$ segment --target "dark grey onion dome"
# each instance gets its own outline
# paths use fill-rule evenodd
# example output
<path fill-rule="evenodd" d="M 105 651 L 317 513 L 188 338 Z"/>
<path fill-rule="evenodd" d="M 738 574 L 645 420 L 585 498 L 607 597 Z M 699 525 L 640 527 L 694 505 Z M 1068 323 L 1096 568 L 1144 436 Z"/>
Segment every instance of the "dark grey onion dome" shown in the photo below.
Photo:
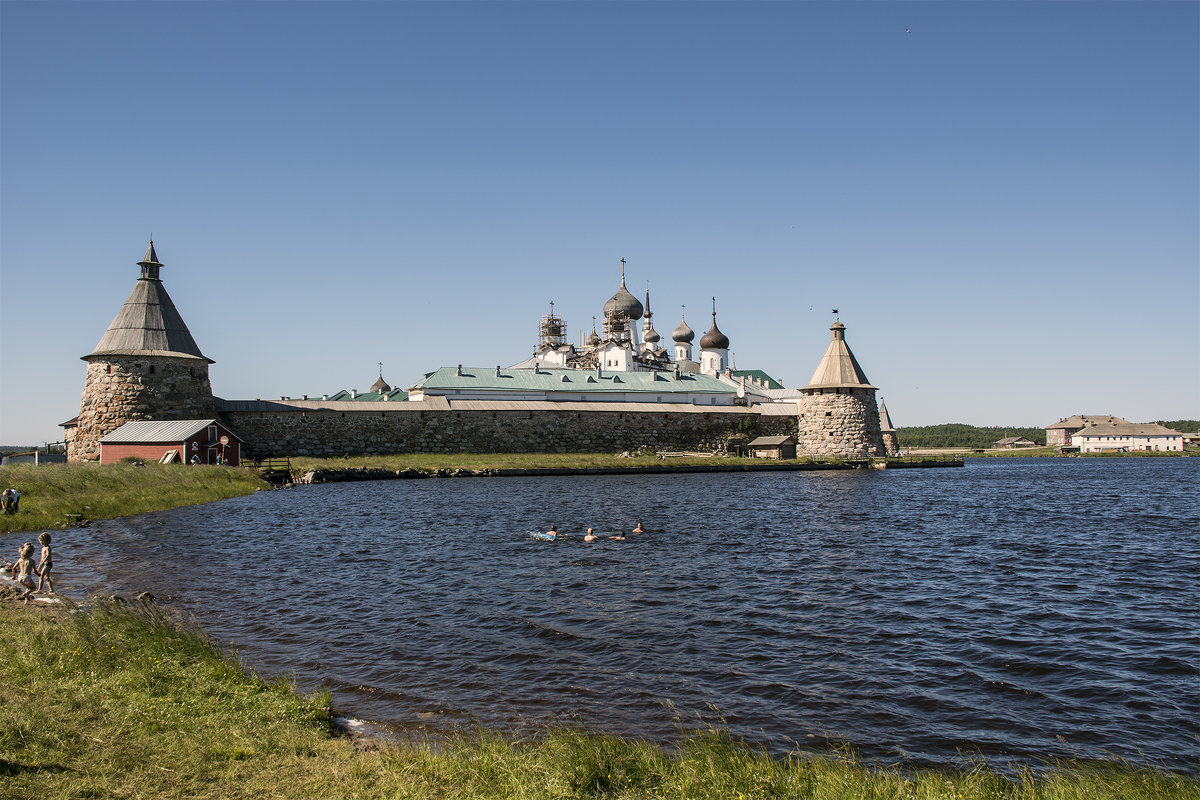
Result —
<path fill-rule="evenodd" d="M 594 324 L 592 329 L 585 342 L 590 346 L 595 347 L 601 343 L 601 339 L 595 329 Z"/>
<path fill-rule="evenodd" d="M 660 335 L 651 327 L 644 333 L 643 342 L 652 344 L 660 341 Z"/>
<path fill-rule="evenodd" d="M 685 320 L 681 319 L 681 322 L 673 332 L 672 337 L 673 341 L 680 343 L 691 343 L 695 337 L 695 333 L 687 324 Z"/>
<path fill-rule="evenodd" d="M 621 286 L 615 295 L 604 304 L 603 311 L 605 317 L 610 319 L 619 314 L 630 320 L 639 320 L 643 314 L 643 305 L 628 291 L 622 278 Z"/>
<path fill-rule="evenodd" d="M 376 393 L 383 394 L 391 391 L 391 387 L 387 384 L 381 375 L 378 380 L 371 386 L 370 391 Z"/>
<path fill-rule="evenodd" d="M 703 349 L 728 349 L 730 344 L 729 339 L 718 329 L 714 311 L 712 328 L 700 339 L 700 347 Z"/>

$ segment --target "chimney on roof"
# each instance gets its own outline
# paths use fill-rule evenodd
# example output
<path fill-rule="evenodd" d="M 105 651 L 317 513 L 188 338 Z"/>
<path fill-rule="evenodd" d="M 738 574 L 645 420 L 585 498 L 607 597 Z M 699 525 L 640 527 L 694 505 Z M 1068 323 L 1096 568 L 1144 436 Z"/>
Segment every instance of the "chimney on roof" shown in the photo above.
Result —
<path fill-rule="evenodd" d="M 495 368 L 495 376 L 500 378 L 501 374 L 501 369 L 499 365 L 498 364 Z"/>
<path fill-rule="evenodd" d="M 353 399 L 357 397 L 358 393 L 356 389 L 351 389 L 350 392 L 351 399 Z"/>
<path fill-rule="evenodd" d="M 458 366 L 457 364 L 456 375 L 458 376 L 462 376 L 463 372 L 462 371 L 462 366 L 460 363 Z"/>

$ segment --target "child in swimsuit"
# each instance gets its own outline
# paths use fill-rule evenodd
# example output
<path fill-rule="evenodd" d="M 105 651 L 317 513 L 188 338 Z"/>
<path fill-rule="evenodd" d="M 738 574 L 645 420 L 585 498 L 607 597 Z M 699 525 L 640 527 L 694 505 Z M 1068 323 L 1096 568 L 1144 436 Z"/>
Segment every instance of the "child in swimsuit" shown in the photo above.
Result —
<path fill-rule="evenodd" d="M 54 593 L 52 581 L 50 575 L 52 568 L 52 553 L 50 545 L 51 541 L 51 537 L 49 533 L 44 531 L 39 535 L 38 540 L 41 545 L 40 559 L 37 567 L 38 581 L 37 591 L 40 593 L 44 581 L 50 594 Z"/>
<path fill-rule="evenodd" d="M 12 579 L 21 585 L 23 589 L 20 596 L 27 605 L 30 597 L 34 595 L 34 584 L 31 576 L 35 571 L 32 555 L 34 549 L 31 542 L 27 542 L 20 548 L 18 561 L 12 567 Z"/>

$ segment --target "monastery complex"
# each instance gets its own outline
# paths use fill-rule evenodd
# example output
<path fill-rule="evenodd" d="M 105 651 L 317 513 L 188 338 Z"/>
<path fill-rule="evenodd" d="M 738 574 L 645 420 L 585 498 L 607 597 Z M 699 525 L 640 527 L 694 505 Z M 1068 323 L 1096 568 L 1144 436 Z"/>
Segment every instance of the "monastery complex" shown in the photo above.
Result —
<path fill-rule="evenodd" d="M 810 381 L 800 389 L 786 389 L 763 370 L 735 370 L 730 358 L 730 339 L 718 328 L 715 298 L 710 329 L 698 339 L 682 314 L 667 345 L 655 328 L 648 290 L 644 304 L 627 291 L 623 263 L 620 287 L 603 305 L 601 325 L 569 344 L 565 322 L 551 310 L 540 322 L 534 355 L 508 367 L 441 367 L 406 390 L 390 387 L 381 375 L 370 391 L 274 400 L 227 400 L 213 395 L 209 379 L 210 360 L 200 350 L 162 283 L 160 262 L 151 241 L 134 288 L 93 351 L 83 357 L 88 369 L 78 417 L 64 424 L 69 461 L 99 460 L 105 446 L 153 448 L 154 431 L 173 424 L 187 435 L 193 458 L 204 462 L 249 457 L 436 452 L 605 452 L 642 449 L 703 451 L 726 450 L 757 437 L 794 438 L 798 455 L 855 459 L 883 456 L 896 451 L 895 431 L 873 387 L 846 342 L 846 326 L 837 320 Z"/>

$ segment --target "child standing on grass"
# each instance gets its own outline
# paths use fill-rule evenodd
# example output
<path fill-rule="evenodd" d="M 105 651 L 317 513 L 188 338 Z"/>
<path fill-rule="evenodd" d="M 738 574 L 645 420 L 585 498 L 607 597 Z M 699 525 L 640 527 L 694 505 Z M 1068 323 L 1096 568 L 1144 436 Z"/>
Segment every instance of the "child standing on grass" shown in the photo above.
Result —
<path fill-rule="evenodd" d="M 37 592 L 41 593 L 44 580 L 50 595 L 54 593 L 52 581 L 50 575 L 52 568 L 51 535 L 45 531 L 39 535 L 38 540 L 41 545 L 40 559 L 37 567 L 38 581 Z"/>
<path fill-rule="evenodd" d="M 32 555 L 34 549 L 31 542 L 26 542 L 20 548 L 18 561 L 12 566 L 12 579 L 24 587 L 20 596 L 27 605 L 29 598 L 34 595 L 34 584 L 31 576 L 35 571 Z"/>

